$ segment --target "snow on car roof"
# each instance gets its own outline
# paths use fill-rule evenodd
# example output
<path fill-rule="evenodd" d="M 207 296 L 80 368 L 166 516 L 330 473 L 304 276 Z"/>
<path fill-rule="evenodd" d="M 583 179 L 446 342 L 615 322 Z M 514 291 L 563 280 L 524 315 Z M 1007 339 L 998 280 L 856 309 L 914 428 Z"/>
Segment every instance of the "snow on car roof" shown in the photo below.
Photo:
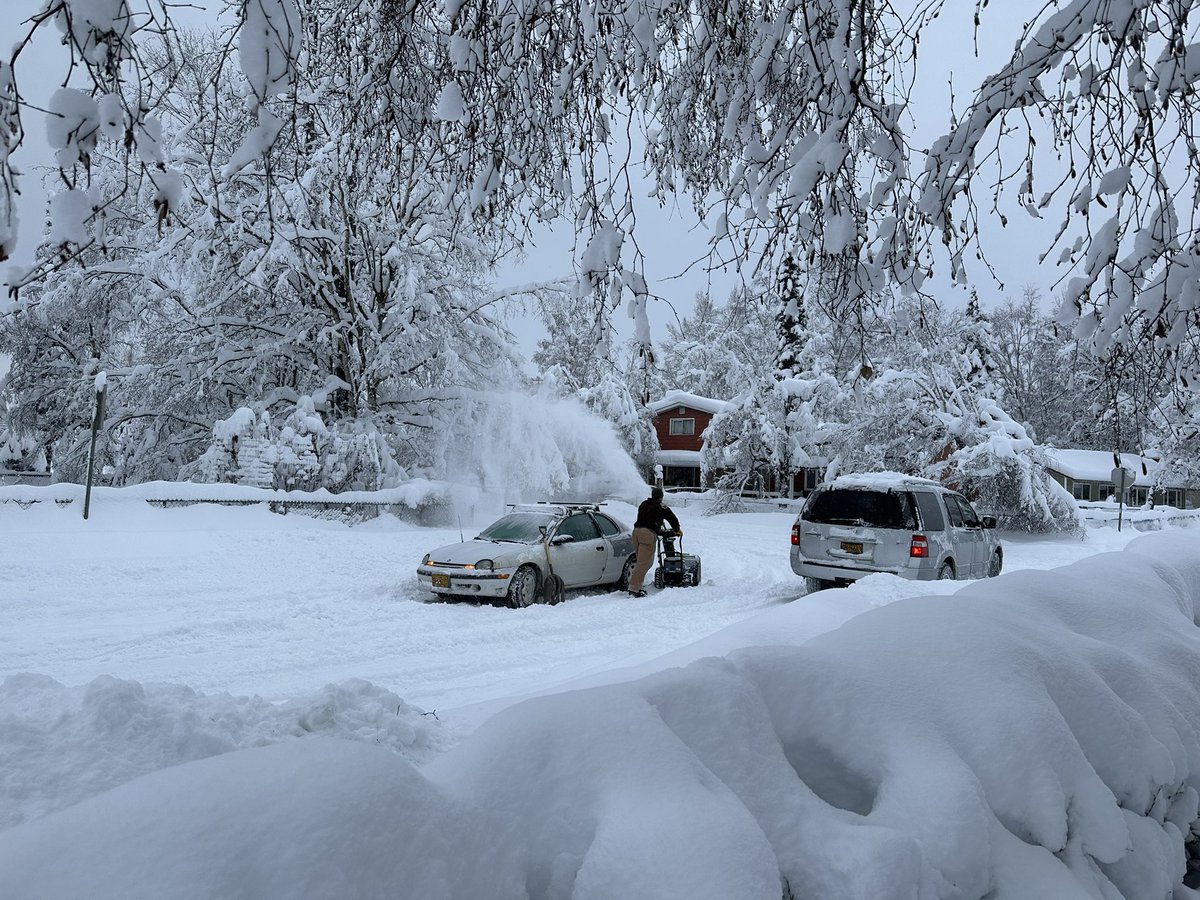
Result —
<path fill-rule="evenodd" d="M 922 486 L 931 487 L 943 487 L 940 482 L 920 477 L 892 471 L 881 472 L 844 474 L 838 477 L 828 484 L 839 488 L 848 487 L 870 488 L 884 490 L 900 487 Z"/>

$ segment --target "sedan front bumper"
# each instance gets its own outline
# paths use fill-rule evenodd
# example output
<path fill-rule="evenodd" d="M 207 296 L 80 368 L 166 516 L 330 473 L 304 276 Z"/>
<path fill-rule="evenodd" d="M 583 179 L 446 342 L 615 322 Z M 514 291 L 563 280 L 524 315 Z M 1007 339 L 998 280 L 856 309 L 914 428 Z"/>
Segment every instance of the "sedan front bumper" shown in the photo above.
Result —
<path fill-rule="evenodd" d="M 480 596 L 492 598 L 497 598 L 506 596 L 513 570 L 468 570 L 460 568 L 448 568 L 421 565 L 417 570 L 418 583 L 424 588 L 440 595 Z"/>

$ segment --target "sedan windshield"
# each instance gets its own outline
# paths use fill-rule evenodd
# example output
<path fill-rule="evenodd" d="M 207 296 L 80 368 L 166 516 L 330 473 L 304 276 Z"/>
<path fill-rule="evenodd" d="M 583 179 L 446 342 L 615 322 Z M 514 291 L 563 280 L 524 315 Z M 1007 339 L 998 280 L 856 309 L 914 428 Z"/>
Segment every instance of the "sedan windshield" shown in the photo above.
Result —
<path fill-rule="evenodd" d="M 549 529 L 555 521 L 555 516 L 537 513 L 513 513 L 503 517 L 478 534 L 479 539 L 495 541 L 530 543 L 540 541 L 542 537 L 541 528 Z"/>

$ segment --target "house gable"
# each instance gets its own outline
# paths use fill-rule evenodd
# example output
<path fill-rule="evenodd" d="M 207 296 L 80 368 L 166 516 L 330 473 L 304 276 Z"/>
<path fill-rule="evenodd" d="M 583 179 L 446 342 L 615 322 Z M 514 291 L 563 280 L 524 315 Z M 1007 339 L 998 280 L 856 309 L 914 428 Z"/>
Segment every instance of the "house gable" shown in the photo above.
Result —
<path fill-rule="evenodd" d="M 653 421 L 660 447 L 663 451 L 692 451 L 699 452 L 703 446 L 703 434 L 713 418 L 713 413 L 702 409 L 685 405 L 676 405 L 656 412 Z"/>

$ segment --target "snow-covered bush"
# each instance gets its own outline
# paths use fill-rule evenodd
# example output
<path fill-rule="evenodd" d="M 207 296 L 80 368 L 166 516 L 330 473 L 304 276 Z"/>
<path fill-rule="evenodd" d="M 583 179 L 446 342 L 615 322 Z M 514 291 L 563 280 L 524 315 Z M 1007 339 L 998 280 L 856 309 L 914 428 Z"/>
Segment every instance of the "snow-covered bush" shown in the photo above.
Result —
<path fill-rule="evenodd" d="M 322 464 L 317 452 L 323 449 L 326 431 L 323 423 L 314 411 L 311 398 L 304 397 L 279 426 L 274 425 L 268 412 L 241 407 L 230 416 L 214 424 L 212 445 L 196 460 L 182 469 L 181 476 L 186 480 L 214 483 L 235 483 L 256 487 L 289 490 L 311 490 L 320 485 Z"/>
<path fill-rule="evenodd" d="M 1058 531 L 1082 533 L 1083 523 L 1078 506 L 1069 492 L 1050 477 L 1047 471 L 1048 460 L 1019 423 L 1014 422 L 994 400 L 980 397 L 961 415 L 940 414 L 955 448 L 945 460 L 930 464 L 926 473 L 960 489 L 984 511 L 996 515 L 1004 528 L 1035 532 Z"/>
<path fill-rule="evenodd" d="M 48 471 L 48 464 L 44 447 L 34 438 L 27 436 L 22 437 L 0 426 L 0 468 L 16 471 L 42 473 Z"/>

